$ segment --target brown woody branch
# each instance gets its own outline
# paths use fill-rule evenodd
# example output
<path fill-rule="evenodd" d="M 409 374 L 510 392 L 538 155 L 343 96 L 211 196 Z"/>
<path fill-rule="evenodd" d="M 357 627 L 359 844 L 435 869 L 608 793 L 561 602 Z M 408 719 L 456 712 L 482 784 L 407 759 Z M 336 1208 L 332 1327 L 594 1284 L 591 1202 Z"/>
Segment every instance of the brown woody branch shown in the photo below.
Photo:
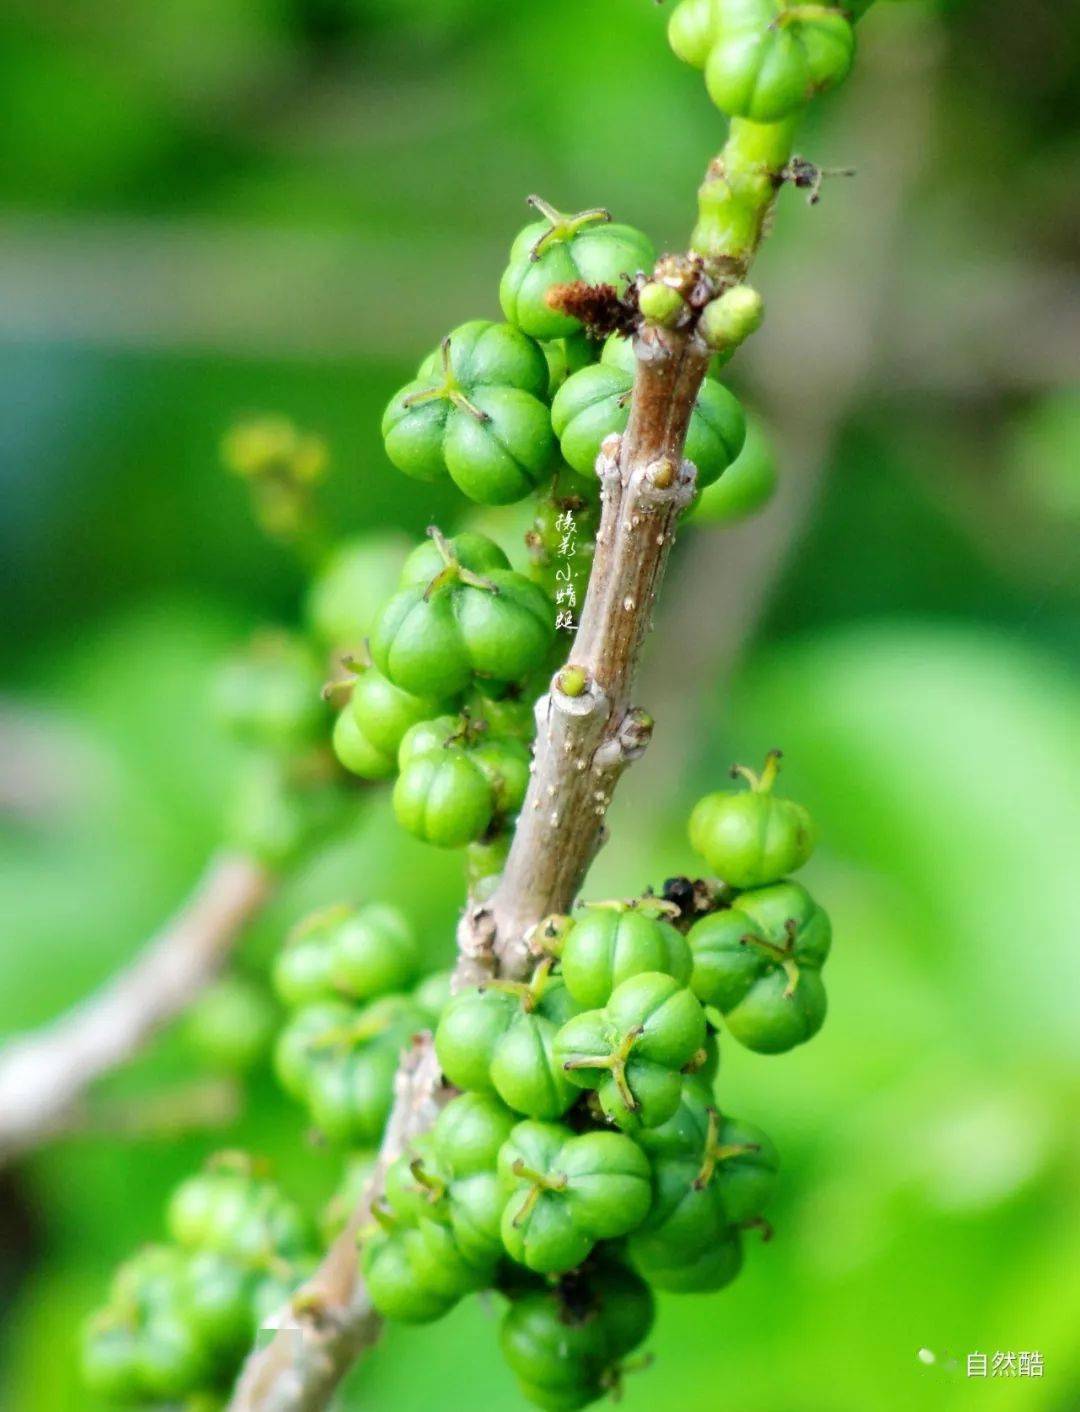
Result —
<path fill-rule="evenodd" d="M 269 873 L 248 857 L 222 853 L 211 862 L 190 900 L 129 966 L 58 1019 L 39 1030 L 11 1039 L 0 1053 L 0 1165 L 69 1128 L 90 1085 L 137 1054 L 155 1032 L 185 1009 L 216 973 L 240 932 L 266 901 L 272 884 Z"/>
<path fill-rule="evenodd" d="M 533 775 L 501 882 L 488 906 L 503 972 L 516 977 L 529 967 L 529 933 L 544 916 L 570 908 L 603 836 L 605 814 L 623 769 L 644 751 L 651 733 L 652 719 L 631 705 L 632 687 L 682 510 L 692 498 L 697 471 L 681 457 L 689 420 L 708 362 L 708 351 L 695 333 L 646 327 L 635 342 L 637 360 L 630 419 L 625 435 L 606 442 L 597 469 L 601 482 L 602 508 L 592 575 L 569 663 L 584 673 L 584 691 L 570 697 L 559 688 L 559 675 L 537 705 L 538 729 Z"/>

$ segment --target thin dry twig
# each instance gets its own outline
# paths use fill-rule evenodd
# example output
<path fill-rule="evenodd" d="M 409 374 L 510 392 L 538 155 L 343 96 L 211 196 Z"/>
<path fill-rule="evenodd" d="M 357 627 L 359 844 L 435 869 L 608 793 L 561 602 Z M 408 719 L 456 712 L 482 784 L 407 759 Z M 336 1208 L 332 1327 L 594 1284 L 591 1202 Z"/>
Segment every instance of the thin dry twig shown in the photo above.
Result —
<path fill-rule="evenodd" d="M 224 852 L 213 859 L 186 905 L 128 966 L 98 990 L 42 1029 L 12 1038 L 0 1053 L 0 1165 L 66 1129 L 91 1083 L 131 1059 L 161 1027 L 184 1010 L 215 975 L 241 931 L 265 903 L 272 885 L 271 874 L 248 857 Z"/>

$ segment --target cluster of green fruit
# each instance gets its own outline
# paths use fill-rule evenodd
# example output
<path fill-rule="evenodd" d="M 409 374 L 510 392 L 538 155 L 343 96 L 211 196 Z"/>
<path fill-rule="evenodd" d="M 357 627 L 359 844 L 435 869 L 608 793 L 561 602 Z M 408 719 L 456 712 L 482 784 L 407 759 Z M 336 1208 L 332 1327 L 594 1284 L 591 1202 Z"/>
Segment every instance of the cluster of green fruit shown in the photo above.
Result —
<path fill-rule="evenodd" d="M 301 636 L 280 630 L 257 633 L 245 651 L 223 665 L 217 676 L 214 705 L 219 723 L 241 749 L 243 759 L 230 803 L 225 828 L 227 843 L 273 868 L 284 866 L 338 819 L 341 810 L 332 759 L 327 754 L 328 710 L 321 693 L 324 675 L 317 654 Z"/>
<path fill-rule="evenodd" d="M 669 19 L 669 42 L 679 58 L 704 71 L 707 90 L 714 103 L 728 116 L 765 124 L 777 123 L 798 114 L 814 96 L 835 87 L 847 76 L 855 56 L 854 20 L 869 7 L 870 0 L 849 0 L 838 6 L 794 0 L 681 0 Z"/>
<path fill-rule="evenodd" d="M 555 662 L 554 616 L 550 599 L 538 585 L 511 568 L 505 554 L 487 536 L 465 532 L 450 541 L 434 530 L 430 541 L 416 548 L 405 561 L 398 588 L 375 621 L 369 642 L 372 665 L 360 670 L 333 730 L 334 749 L 343 767 L 366 779 L 385 779 L 397 773 L 392 803 L 399 822 L 414 835 L 441 848 L 490 843 L 506 835 L 523 799 L 528 782 L 533 721 L 531 702 Z"/>
<path fill-rule="evenodd" d="M 369 1294 L 383 1316 L 421 1324 L 441 1317 L 468 1293 L 494 1287 L 509 1300 L 500 1330 L 500 1346 L 526 1397 L 543 1408 L 580 1408 L 617 1386 L 626 1358 L 645 1339 L 653 1320 L 652 1291 L 614 1242 L 649 1203 L 649 1165 L 632 1142 L 616 1133 L 575 1133 L 561 1125 L 522 1121 L 494 1096 L 465 1092 L 445 1106 L 432 1132 L 391 1165 L 383 1199 L 373 1210 L 374 1226 L 362 1234 L 362 1263 Z M 521 1258 L 526 1234 L 554 1225 L 560 1232 L 548 1240 L 531 1265 Z M 636 1159 L 627 1177 L 625 1145 Z M 600 1238 L 612 1242 L 594 1251 Z"/>
<path fill-rule="evenodd" d="M 437 1319 L 471 1291 L 493 1287 L 509 1297 L 501 1343 L 527 1397 L 543 1408 L 583 1407 L 617 1382 L 622 1359 L 646 1336 L 651 1320 L 651 1288 L 683 1294 L 719 1290 L 732 1280 L 742 1264 L 742 1231 L 761 1222 L 779 1161 L 764 1133 L 718 1112 L 713 1095 L 720 1027 L 753 1050 L 778 1053 L 812 1036 L 825 1016 L 819 969 L 828 951 L 829 923 L 802 888 L 784 878 L 810 856 L 814 831 L 804 808 L 772 793 L 779 758 L 773 753 L 760 776 L 739 767 L 751 790 L 718 792 L 699 801 L 691 821 L 691 840 L 725 880 L 709 913 L 690 923 L 675 905 L 654 897 L 588 906 L 580 917 L 549 917 L 534 941 L 540 956 L 528 982 L 495 981 L 451 996 L 436 1027 L 435 1050 L 446 1079 L 463 1092 L 443 1109 L 436 1126 L 393 1163 L 362 1248 L 363 1271 L 374 1304 L 385 1317 L 419 1323 Z"/>
<path fill-rule="evenodd" d="M 811 817 L 801 805 L 773 794 L 781 753 L 772 751 L 760 775 L 740 765 L 732 771 L 751 787 L 743 792 L 719 791 L 698 800 L 689 822 L 690 842 L 729 887 L 726 905 L 695 922 L 688 935 L 694 962 L 692 987 L 703 1002 L 719 1011 L 731 1036 L 750 1049 L 765 1053 L 782 1052 L 809 1039 L 820 1029 L 826 1014 L 826 996 L 820 973 L 831 946 L 831 926 L 827 915 L 802 886 L 788 877 L 808 860 L 816 837 Z"/>
<path fill-rule="evenodd" d="M 218 979 L 201 995 L 185 1016 L 182 1025 L 182 1037 L 188 1049 L 205 1068 L 218 1073 L 241 1075 L 253 1070 L 267 1054 L 280 1021 L 279 1010 L 264 984 L 236 969 Z"/>
<path fill-rule="evenodd" d="M 405 473 L 426 482 L 448 477 L 472 500 L 492 506 L 520 500 L 567 466 L 583 478 L 593 478 L 600 446 L 607 436 L 626 430 L 635 362 L 632 342 L 614 335 L 601 347 L 583 335 L 581 320 L 560 308 L 556 291 L 579 281 L 621 290 L 653 266 L 655 253 L 646 235 L 631 227 L 613 223 L 605 210 L 591 210 L 569 217 L 533 197 L 543 219 L 526 227 L 515 240 L 499 290 L 506 322 L 471 321 L 452 331 L 390 402 L 382 421 L 388 458 Z M 699 488 L 713 483 L 739 455 L 746 430 L 742 410 L 731 392 L 710 377 L 702 386 L 690 427 L 685 454 L 697 465 Z"/>
<path fill-rule="evenodd" d="M 405 918 L 397 909 L 382 903 L 359 908 L 331 907 L 318 912 L 298 927 L 277 958 L 273 977 L 276 992 L 292 1013 L 277 1038 L 274 1057 L 276 1075 L 287 1093 L 305 1106 L 315 1127 L 331 1142 L 363 1148 L 378 1142 L 392 1104 L 394 1075 L 402 1052 L 415 1034 L 435 1024 L 449 994 L 449 977 L 444 973 L 419 979 L 419 954 L 416 940 Z"/>
<path fill-rule="evenodd" d="M 216 1395 L 225 1393 L 263 1320 L 288 1299 L 315 1263 L 314 1236 L 299 1209 L 241 1153 L 223 1153 L 176 1189 L 168 1207 L 167 1224 L 171 1243 L 146 1247 L 121 1267 L 114 1278 L 107 1305 L 90 1318 L 83 1335 L 82 1358 L 84 1381 L 93 1393 L 122 1403 L 180 1403 L 191 1409 L 216 1406 Z"/>

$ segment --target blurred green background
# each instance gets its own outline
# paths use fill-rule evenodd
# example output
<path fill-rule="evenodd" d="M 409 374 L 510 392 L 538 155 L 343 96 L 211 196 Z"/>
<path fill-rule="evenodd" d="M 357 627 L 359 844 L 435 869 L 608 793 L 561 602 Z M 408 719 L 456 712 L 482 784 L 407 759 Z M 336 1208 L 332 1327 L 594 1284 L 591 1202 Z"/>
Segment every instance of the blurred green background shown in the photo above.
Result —
<path fill-rule="evenodd" d="M 755 523 L 686 533 L 640 692 L 660 723 L 653 751 L 627 778 L 590 891 L 623 894 L 695 866 L 683 839 L 688 804 L 731 763 L 785 747 L 788 785 L 818 815 L 824 840 L 807 876 L 836 918 L 828 1026 L 814 1044 L 776 1060 L 725 1049 L 720 1101 L 773 1134 L 786 1159 L 773 1243 L 750 1248 L 745 1276 L 718 1297 L 665 1302 L 653 1342 L 658 1365 L 628 1385 L 627 1408 L 805 1412 L 1080 1408 L 1080 536 L 1078 11 L 1053 0 L 878 4 L 862 26 L 859 71 L 840 96 L 816 105 L 802 150 L 825 165 L 858 167 L 811 208 L 789 191 L 755 277 L 769 304 L 768 326 L 732 368 L 732 383 L 772 426 L 780 451 L 782 493 Z M 463 506 L 395 475 L 380 452 L 382 403 L 445 329 L 496 310 L 495 281 L 531 190 L 569 208 L 602 202 L 671 248 L 686 241 L 696 181 L 723 134 L 697 75 L 672 59 L 652 0 L 81 0 L 8 0 L 0 17 L 0 337 L 4 698 L 0 704 L 0 1031 L 38 1024 L 110 972 L 184 895 L 216 840 L 228 749 L 210 722 L 206 686 L 219 655 L 259 622 L 298 618 L 302 571 L 253 527 L 240 486 L 216 462 L 221 432 L 244 412 L 282 412 L 329 438 L 336 466 L 326 498 L 339 529 L 453 523 Z M 0 1178 L 0 1408 L 24 1412 L 91 1407 L 74 1379 L 73 1332 L 131 1246 L 160 1234 L 162 1197 L 223 1135 L 199 1130 L 166 1138 L 77 1135 Z M 461 887 L 457 864 L 405 840 L 376 792 L 350 832 L 292 882 L 245 946 L 256 961 L 305 907 L 344 896 L 385 896 L 410 906 L 434 961 L 448 956 Z M 350 1381 L 345 1405 L 399 1412 L 520 1407 L 493 1345 L 493 1312 L 475 1300 L 433 1330 L 392 1332 Z M 335 1185 L 335 1158 L 306 1141 L 297 1115 L 265 1080 L 249 1096 L 235 1140 L 273 1155 L 284 1182 L 315 1201 Z M 104 1097 L 136 1108 L 185 1073 L 183 1048 L 169 1035 Z M 967 1352 L 1042 1351 L 1043 1379 L 965 1378 Z"/>

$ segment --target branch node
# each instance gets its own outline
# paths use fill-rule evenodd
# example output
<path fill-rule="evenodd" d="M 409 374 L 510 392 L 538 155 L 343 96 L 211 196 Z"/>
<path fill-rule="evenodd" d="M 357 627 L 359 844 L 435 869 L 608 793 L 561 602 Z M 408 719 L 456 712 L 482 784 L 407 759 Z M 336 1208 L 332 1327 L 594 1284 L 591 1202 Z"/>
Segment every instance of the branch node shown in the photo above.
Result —
<path fill-rule="evenodd" d="M 603 440 L 595 465 L 595 472 L 601 484 L 602 492 L 609 486 L 621 484 L 620 456 L 621 454 L 622 438 L 618 433 L 611 433 Z"/>

